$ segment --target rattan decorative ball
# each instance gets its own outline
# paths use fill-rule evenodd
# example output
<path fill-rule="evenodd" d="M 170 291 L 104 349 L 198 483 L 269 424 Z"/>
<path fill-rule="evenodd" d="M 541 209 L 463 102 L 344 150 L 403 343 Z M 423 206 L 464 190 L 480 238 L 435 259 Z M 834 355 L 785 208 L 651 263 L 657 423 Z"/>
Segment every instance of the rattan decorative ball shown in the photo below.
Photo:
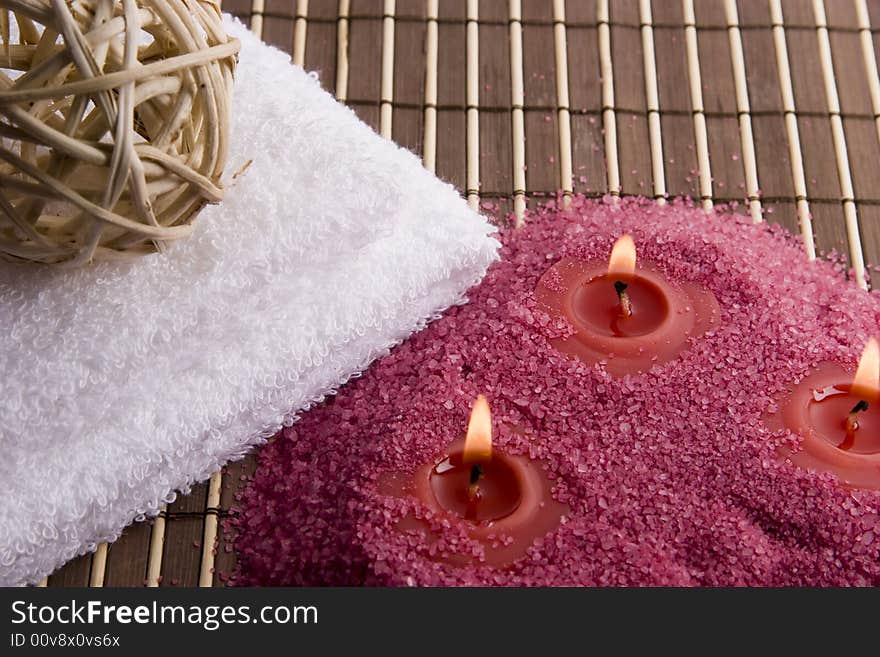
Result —
<path fill-rule="evenodd" d="M 217 0 L 0 0 L 0 259 L 78 265 L 101 259 L 124 258 L 160 250 L 164 243 L 189 235 L 195 215 L 206 203 L 222 200 L 220 180 L 227 154 L 234 68 L 240 43 L 225 34 Z"/>

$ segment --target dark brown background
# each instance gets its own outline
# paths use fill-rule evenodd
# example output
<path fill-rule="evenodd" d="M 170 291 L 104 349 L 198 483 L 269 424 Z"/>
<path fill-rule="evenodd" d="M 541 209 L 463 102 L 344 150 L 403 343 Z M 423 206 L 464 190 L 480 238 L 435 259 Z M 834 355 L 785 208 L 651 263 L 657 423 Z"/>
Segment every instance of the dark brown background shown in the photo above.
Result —
<path fill-rule="evenodd" d="M 642 25 L 638 0 L 610 0 L 609 22 L 615 101 L 612 108 L 603 101 L 600 70 L 599 1 L 566 0 L 564 8 L 571 142 L 560 141 L 560 123 L 567 117 L 557 95 L 554 2 L 523 0 L 521 21 L 511 21 L 511 3 L 485 0 L 478 3 L 479 142 L 479 192 L 482 211 L 501 217 L 513 209 L 515 147 L 512 126 L 519 109 L 512 101 L 511 41 L 522 29 L 526 182 L 525 195 L 530 205 L 561 188 L 560 155 L 571 149 L 574 191 L 596 195 L 607 192 L 607 170 L 602 109 L 614 109 L 622 194 L 653 194 L 652 167 Z M 829 104 L 820 52 L 823 31 L 817 29 L 816 4 L 810 0 L 783 0 L 782 5 L 800 146 L 804 161 L 806 193 L 818 250 L 861 251 L 867 264 L 880 262 L 880 141 L 878 135 L 880 96 L 871 101 L 871 57 L 880 45 L 880 34 L 858 21 L 858 8 L 866 5 L 871 24 L 880 27 L 880 1 L 828 0 L 824 1 L 836 86 L 849 166 L 840 168 L 832 133 L 834 106 Z M 348 29 L 346 102 L 370 125 L 380 130 L 383 32 L 393 25 L 393 97 L 383 99 L 391 109 L 391 138 L 417 153 L 423 153 L 425 111 L 427 0 L 310 0 L 224 0 L 223 7 L 249 23 L 265 40 L 289 52 L 303 54 L 305 67 L 318 73 L 326 90 L 337 95 L 337 37 Z M 798 231 L 795 188 L 768 0 L 736 1 L 738 25 L 729 26 L 723 0 L 695 1 L 699 66 L 715 202 L 744 200 L 747 161 L 739 128 L 742 106 L 737 105 L 731 37 L 742 38 L 758 179 L 765 218 Z M 689 86 L 683 7 L 689 0 L 653 0 L 650 31 L 655 47 L 666 192 L 700 197 L 694 111 Z M 467 170 L 466 109 L 467 0 L 439 0 L 437 97 L 436 172 L 465 191 Z M 161 585 L 198 585 L 205 517 L 225 513 L 256 459 L 251 457 L 224 470 L 219 508 L 207 508 L 207 483 L 175 501 L 165 515 L 164 549 L 152 555 L 161 561 Z M 48 579 L 50 586 L 79 585 L 143 585 L 146 581 L 152 522 L 134 523 L 108 551 L 103 577 L 93 571 L 91 555 L 77 559 Z M 223 584 L 218 574 L 232 568 L 234 556 L 221 538 L 215 559 L 214 584 Z M 854 201 L 861 243 L 846 241 L 845 205 Z M 840 170 L 852 176 L 854 199 L 841 187 Z"/>

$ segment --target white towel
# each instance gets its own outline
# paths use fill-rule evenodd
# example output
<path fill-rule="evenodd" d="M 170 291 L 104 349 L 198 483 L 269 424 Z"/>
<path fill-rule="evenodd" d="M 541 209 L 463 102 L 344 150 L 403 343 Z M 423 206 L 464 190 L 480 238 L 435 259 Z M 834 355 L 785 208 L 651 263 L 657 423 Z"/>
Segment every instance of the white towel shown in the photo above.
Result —
<path fill-rule="evenodd" d="M 98 264 L 75 272 L 0 264 L 0 585 L 34 583 L 70 559 L 116 537 L 131 520 L 155 513 L 160 506 L 259 443 L 450 305 L 462 302 L 465 291 L 482 277 L 498 249 L 490 224 L 468 208 L 453 188 L 430 175 L 414 155 L 381 138 L 319 87 L 318 81 L 227 17 L 227 29 L 243 42 L 236 78 L 233 131 L 228 172 L 254 161 L 236 181 L 227 176 L 228 193 L 222 204 L 206 208 L 196 221 L 195 236 L 172 245 L 165 254 L 149 256 L 128 264 Z"/>

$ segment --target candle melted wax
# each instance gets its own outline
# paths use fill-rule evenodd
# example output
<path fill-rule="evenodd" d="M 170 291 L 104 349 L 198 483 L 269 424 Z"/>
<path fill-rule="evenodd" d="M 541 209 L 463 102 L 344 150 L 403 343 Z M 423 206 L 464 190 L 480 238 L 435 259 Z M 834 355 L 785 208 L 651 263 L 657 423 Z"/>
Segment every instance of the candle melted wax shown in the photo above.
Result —
<path fill-rule="evenodd" d="M 622 337 L 636 337 L 646 335 L 657 329 L 666 318 L 670 311 L 667 299 L 657 285 L 645 278 L 635 276 L 601 275 L 579 286 L 572 301 L 574 315 L 584 324 L 604 335 Z M 629 296 L 631 307 L 631 316 L 624 316 L 621 311 L 620 300 L 613 283 L 619 280 L 626 283 L 625 293 Z"/>
<path fill-rule="evenodd" d="M 521 498 L 519 487 L 515 473 L 501 460 L 497 458 L 485 463 L 481 464 L 482 474 L 471 489 L 471 465 L 463 463 L 460 453 L 456 453 L 443 459 L 431 472 L 430 483 L 432 493 L 442 507 L 476 523 L 491 522 L 508 516 L 518 508 Z"/>
<path fill-rule="evenodd" d="M 838 384 L 813 390 L 812 402 L 808 408 L 810 425 L 818 436 L 840 449 L 855 454 L 880 454 L 880 408 L 875 404 L 869 404 L 866 410 L 856 413 L 857 428 L 852 436 L 847 436 L 847 419 L 854 408 L 861 400 L 857 395 L 851 395 L 849 384 Z M 880 463 L 877 470 L 880 472 Z"/>

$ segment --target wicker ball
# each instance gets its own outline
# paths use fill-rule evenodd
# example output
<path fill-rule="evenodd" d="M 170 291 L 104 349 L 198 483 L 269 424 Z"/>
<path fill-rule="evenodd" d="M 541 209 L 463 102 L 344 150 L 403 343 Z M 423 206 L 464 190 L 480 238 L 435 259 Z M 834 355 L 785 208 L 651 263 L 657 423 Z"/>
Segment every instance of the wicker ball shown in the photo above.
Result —
<path fill-rule="evenodd" d="M 77 265 L 100 259 L 128 257 L 161 249 L 164 243 L 190 234 L 192 220 L 205 203 L 221 201 L 220 179 L 227 155 L 233 75 L 240 42 L 225 35 L 218 0 L 0 0 L 0 223 L 0 259 Z"/>

